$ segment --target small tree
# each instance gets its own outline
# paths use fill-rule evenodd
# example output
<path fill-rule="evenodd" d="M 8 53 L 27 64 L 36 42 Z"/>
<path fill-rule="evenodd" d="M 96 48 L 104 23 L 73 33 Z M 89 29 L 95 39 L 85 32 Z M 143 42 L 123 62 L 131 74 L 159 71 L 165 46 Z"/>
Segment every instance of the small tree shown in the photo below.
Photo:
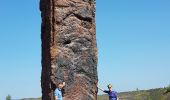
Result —
<path fill-rule="evenodd" d="M 139 88 L 136 88 L 136 91 L 139 91 Z"/>
<path fill-rule="evenodd" d="M 9 94 L 6 96 L 6 100 L 11 100 L 11 96 Z"/>

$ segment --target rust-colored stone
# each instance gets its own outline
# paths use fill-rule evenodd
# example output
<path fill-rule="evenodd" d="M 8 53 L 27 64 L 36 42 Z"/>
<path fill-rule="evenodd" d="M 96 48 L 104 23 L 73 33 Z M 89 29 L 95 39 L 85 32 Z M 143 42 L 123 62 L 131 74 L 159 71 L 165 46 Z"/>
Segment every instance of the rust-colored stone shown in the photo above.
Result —
<path fill-rule="evenodd" d="M 97 73 L 97 58 L 96 35 L 95 12 L 95 0 L 40 0 L 40 6 L 42 21 L 41 31 L 42 47 L 42 74 L 41 78 L 42 96 L 42 100 L 54 100 L 54 91 L 58 83 L 62 81 L 66 81 L 64 100 L 97 100 L 97 84 L 98 80 Z"/>

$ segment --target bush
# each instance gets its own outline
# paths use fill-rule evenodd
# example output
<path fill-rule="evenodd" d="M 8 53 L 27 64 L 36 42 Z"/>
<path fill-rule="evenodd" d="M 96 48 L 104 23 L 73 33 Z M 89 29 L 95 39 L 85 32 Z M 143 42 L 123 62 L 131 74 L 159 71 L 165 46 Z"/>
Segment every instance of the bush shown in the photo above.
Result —
<path fill-rule="evenodd" d="M 11 97 L 8 93 L 8 96 L 6 96 L 6 100 L 11 100 Z"/>

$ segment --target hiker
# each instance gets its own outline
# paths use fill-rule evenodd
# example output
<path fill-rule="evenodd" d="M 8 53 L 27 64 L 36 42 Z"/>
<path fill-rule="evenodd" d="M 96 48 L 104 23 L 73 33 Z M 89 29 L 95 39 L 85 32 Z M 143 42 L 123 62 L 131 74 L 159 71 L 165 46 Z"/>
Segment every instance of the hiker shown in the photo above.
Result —
<path fill-rule="evenodd" d="M 62 89 L 64 88 L 65 84 L 65 82 L 61 83 L 59 83 L 58 86 L 55 91 L 55 100 L 63 100 L 62 95 Z"/>
<path fill-rule="evenodd" d="M 98 87 L 98 89 L 99 89 L 104 92 L 108 94 L 109 98 L 109 100 L 118 100 L 117 93 L 116 91 L 112 91 L 112 85 L 110 84 L 107 86 L 109 90 L 104 90 Z"/>

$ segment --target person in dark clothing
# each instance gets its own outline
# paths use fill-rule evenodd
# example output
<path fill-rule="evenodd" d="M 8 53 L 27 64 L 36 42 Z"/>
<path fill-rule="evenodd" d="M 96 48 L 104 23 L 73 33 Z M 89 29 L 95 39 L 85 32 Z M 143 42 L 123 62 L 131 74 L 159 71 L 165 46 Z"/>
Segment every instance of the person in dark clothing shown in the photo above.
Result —
<path fill-rule="evenodd" d="M 112 91 L 112 85 L 110 84 L 106 87 L 108 87 L 108 90 L 104 90 L 98 87 L 98 89 L 99 89 L 104 92 L 108 94 L 109 98 L 109 100 L 118 100 L 117 93 L 116 91 Z"/>

